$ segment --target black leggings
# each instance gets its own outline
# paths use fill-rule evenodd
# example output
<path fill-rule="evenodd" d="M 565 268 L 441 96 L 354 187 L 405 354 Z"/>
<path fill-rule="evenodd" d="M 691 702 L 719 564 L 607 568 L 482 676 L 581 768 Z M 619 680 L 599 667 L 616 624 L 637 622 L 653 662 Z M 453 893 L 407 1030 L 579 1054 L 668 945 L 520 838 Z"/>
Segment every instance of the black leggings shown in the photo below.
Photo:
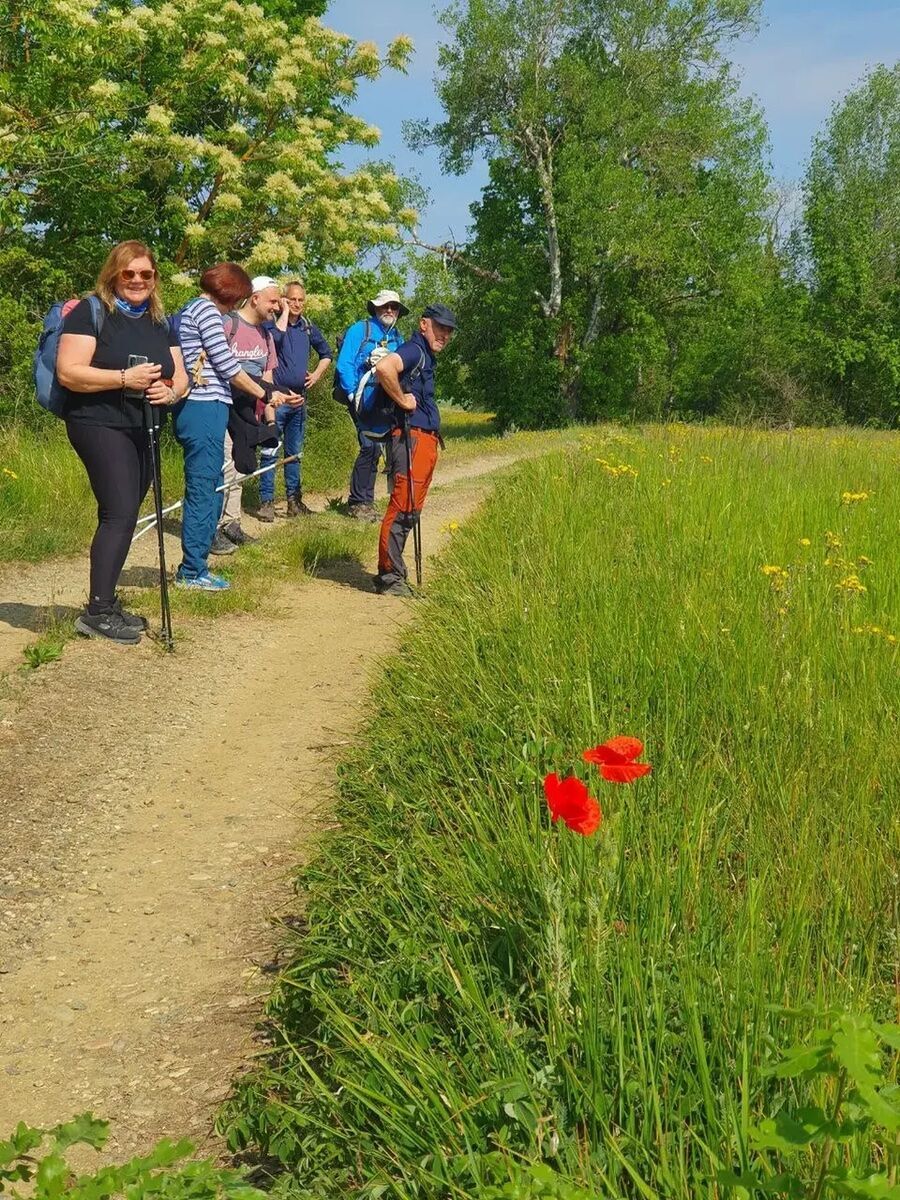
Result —
<path fill-rule="evenodd" d="M 146 433 L 142 430 L 114 428 L 70 420 L 66 424 L 69 441 L 85 466 L 98 507 L 98 527 L 92 542 L 90 557 L 90 603 L 95 609 L 110 606 L 115 599 L 116 587 L 129 550 L 139 510 L 152 479 L 152 467 Z"/>

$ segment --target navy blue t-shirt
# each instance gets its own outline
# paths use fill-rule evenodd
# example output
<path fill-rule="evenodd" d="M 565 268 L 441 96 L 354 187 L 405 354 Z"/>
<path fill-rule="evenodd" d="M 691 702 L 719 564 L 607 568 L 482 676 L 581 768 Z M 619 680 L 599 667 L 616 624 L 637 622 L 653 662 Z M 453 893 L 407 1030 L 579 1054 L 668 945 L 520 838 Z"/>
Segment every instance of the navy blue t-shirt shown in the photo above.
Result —
<path fill-rule="evenodd" d="M 405 342 L 395 351 L 402 359 L 404 366 L 404 372 L 400 381 L 403 391 L 414 395 L 417 403 L 416 410 L 409 415 L 409 424 L 411 428 L 418 428 L 437 432 L 440 428 L 440 415 L 435 399 L 435 382 L 434 378 L 435 356 L 421 332 L 416 332 L 409 340 Z M 409 379 L 409 375 L 422 363 L 421 369 L 414 378 Z"/>

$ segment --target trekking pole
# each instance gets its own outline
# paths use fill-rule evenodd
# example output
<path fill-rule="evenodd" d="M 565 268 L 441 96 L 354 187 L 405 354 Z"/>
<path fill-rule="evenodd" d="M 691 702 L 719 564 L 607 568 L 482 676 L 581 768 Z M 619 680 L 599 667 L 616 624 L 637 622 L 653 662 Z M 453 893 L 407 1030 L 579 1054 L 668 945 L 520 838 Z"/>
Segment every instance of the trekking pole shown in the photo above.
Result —
<path fill-rule="evenodd" d="M 241 477 L 238 483 L 242 484 L 247 481 L 272 471 L 291 462 L 299 460 L 301 456 L 297 454 L 281 459 L 269 466 L 263 467 L 252 473 Z M 157 517 L 153 512 L 138 518 L 137 526 L 142 526 L 133 536 L 132 543 L 155 527 L 157 523 Z M 179 500 L 167 506 L 162 511 L 163 517 L 181 508 L 184 500 Z M 216 489 L 216 493 L 221 493 L 228 489 L 229 485 L 224 484 Z"/>
<path fill-rule="evenodd" d="M 407 515 L 412 518 L 412 527 L 416 576 L 417 587 L 422 587 L 422 551 L 420 517 L 416 512 L 415 503 L 413 473 L 413 464 L 408 416 L 404 413 L 403 424 L 403 430 L 408 466 L 408 496 Z"/>
<path fill-rule="evenodd" d="M 144 405 L 151 459 L 152 485 L 158 536 L 158 545 L 162 636 L 166 650 L 170 653 L 174 651 L 174 641 L 172 627 L 164 544 L 160 446 L 159 441 L 159 415 L 153 406 L 146 401 Z"/>

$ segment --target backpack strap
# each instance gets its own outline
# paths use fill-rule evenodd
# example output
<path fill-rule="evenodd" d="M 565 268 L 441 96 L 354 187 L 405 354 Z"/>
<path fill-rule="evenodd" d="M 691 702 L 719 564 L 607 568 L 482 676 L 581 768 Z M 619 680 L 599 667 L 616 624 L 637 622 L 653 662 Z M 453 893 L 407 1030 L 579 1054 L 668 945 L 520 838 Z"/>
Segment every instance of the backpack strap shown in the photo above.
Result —
<path fill-rule="evenodd" d="M 94 331 L 95 339 L 99 339 L 101 333 L 104 326 L 107 313 L 106 307 L 99 298 L 96 293 L 90 293 L 87 298 L 91 309 L 94 327 Z"/>
<path fill-rule="evenodd" d="M 405 378 L 411 383 L 420 375 L 425 365 L 426 357 L 424 350 L 420 349 L 420 355 L 419 360 L 415 367 L 406 374 Z"/>

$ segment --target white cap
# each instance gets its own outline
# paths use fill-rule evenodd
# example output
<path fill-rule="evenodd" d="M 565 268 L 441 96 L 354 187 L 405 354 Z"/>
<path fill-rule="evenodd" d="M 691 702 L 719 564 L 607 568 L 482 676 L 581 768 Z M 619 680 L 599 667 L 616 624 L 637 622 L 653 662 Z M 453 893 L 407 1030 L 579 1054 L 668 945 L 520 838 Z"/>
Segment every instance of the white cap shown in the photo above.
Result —
<path fill-rule="evenodd" d="M 410 310 L 403 303 L 399 295 L 396 291 L 387 289 L 382 289 L 376 296 L 367 303 L 367 308 L 370 314 L 374 316 L 377 308 L 389 303 L 396 303 L 399 307 L 399 312 L 400 316 L 404 316 L 408 314 Z"/>
<path fill-rule="evenodd" d="M 261 275 L 253 278 L 251 282 L 252 294 L 256 294 L 270 287 L 280 287 L 276 280 L 267 275 Z"/>

